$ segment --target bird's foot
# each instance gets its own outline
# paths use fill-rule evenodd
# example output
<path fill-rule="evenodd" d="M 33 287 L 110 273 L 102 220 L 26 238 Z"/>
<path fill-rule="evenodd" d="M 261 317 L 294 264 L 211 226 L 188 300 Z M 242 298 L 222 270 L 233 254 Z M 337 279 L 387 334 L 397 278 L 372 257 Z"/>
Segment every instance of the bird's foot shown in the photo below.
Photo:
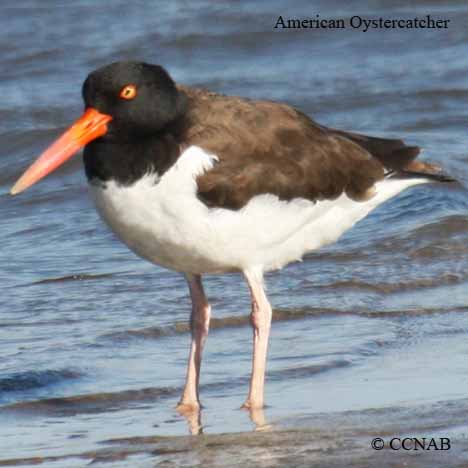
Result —
<path fill-rule="evenodd" d="M 241 407 L 241 409 L 254 410 L 259 410 L 264 408 L 264 406 L 263 402 L 256 402 L 252 400 L 248 399 L 247 399 Z"/>
<path fill-rule="evenodd" d="M 195 401 L 181 401 L 177 404 L 176 409 L 180 414 L 185 415 L 189 415 L 200 412 L 201 406 L 199 402 Z"/>

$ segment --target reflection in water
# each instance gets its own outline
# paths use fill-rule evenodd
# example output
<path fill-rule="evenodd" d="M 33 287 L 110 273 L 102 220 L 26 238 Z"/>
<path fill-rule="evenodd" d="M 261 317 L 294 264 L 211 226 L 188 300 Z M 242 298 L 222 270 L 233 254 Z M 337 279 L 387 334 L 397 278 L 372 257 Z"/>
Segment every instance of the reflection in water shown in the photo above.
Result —
<path fill-rule="evenodd" d="M 188 425 L 189 435 L 199 435 L 203 434 L 202 413 L 202 409 L 196 409 L 189 411 L 184 411 L 178 410 L 178 413 L 186 419 Z M 254 432 L 268 432 L 272 430 L 274 426 L 268 423 L 266 419 L 264 409 L 260 408 L 255 409 L 251 408 L 247 409 L 242 407 L 241 410 L 246 409 L 248 412 L 250 420 L 254 423 Z"/>
<path fill-rule="evenodd" d="M 249 415 L 251 420 L 255 425 L 255 431 L 262 432 L 267 432 L 273 429 L 272 425 L 267 423 L 264 410 L 263 408 L 249 408 Z"/>
<path fill-rule="evenodd" d="M 203 428 L 201 420 L 201 409 L 190 411 L 179 411 L 179 414 L 185 418 L 188 424 L 189 434 L 192 435 L 199 435 L 203 434 Z"/>

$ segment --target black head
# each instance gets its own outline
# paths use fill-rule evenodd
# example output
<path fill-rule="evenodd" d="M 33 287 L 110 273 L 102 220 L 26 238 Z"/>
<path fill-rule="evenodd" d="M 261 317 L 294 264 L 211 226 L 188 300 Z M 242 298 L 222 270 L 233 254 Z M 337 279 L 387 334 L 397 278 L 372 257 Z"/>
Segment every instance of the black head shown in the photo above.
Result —
<path fill-rule="evenodd" d="M 122 183 L 130 183 L 150 171 L 157 171 L 159 175 L 174 162 L 179 153 L 179 146 L 174 138 L 173 133 L 183 119 L 186 107 L 186 99 L 184 94 L 179 92 L 167 72 L 161 66 L 135 62 L 116 62 L 92 72 L 85 81 L 82 91 L 85 107 L 85 113 L 69 127 L 25 172 L 11 189 L 12 194 L 19 193 L 43 178 L 65 162 L 84 146 L 84 159 L 86 172 L 89 179 L 99 178 L 102 182 L 113 178 Z"/>
<path fill-rule="evenodd" d="M 113 63 L 98 69 L 89 74 L 83 85 L 82 92 L 86 108 L 93 108 L 112 117 L 112 121 L 108 125 L 108 130 L 103 139 L 127 139 L 132 136 L 153 135 L 161 130 L 176 119 L 183 113 L 185 105 L 184 97 L 178 91 L 172 79 L 162 66 L 139 62 L 123 61 Z"/>

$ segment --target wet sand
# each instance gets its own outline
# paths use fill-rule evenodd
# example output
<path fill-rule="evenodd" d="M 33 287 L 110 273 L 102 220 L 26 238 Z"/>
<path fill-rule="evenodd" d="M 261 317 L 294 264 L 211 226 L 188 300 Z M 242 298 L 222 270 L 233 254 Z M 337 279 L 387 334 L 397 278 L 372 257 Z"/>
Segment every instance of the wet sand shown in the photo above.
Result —
<path fill-rule="evenodd" d="M 257 423 L 256 431 L 230 434 L 206 434 L 172 437 L 153 436 L 116 438 L 102 441 L 95 450 L 69 453 L 57 456 L 24 458 L 0 460 L 0 466 L 44 465 L 48 467 L 61 466 L 81 466 L 80 463 L 89 463 L 93 466 L 132 467 L 148 466 L 169 467 L 197 466 L 204 467 L 296 467 L 300 466 L 353 467 L 372 467 L 379 466 L 392 467 L 465 466 L 468 462 L 468 428 L 465 415 L 468 408 L 468 399 L 455 402 L 407 407 L 393 407 L 362 411 L 350 411 L 334 414 L 303 415 L 270 423 L 265 421 L 263 411 L 250 415 Z M 411 450 L 401 450 L 401 442 L 395 440 L 392 445 L 398 450 L 390 450 L 389 445 L 392 438 L 415 438 L 422 440 L 426 438 L 427 451 L 408 441 L 405 446 Z M 385 444 L 383 450 L 374 450 L 371 446 L 372 440 L 377 437 L 383 438 Z M 198 422 L 195 417 L 188 425 L 195 431 Z M 449 439 L 449 450 L 447 442 L 441 443 L 441 438 Z M 434 441 L 431 447 L 429 442 L 433 437 Z"/>

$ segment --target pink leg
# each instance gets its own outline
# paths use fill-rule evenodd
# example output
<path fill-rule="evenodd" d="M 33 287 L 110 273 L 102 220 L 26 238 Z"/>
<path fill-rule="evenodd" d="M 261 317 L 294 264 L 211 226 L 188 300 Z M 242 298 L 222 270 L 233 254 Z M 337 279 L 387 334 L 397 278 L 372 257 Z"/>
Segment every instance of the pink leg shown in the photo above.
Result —
<path fill-rule="evenodd" d="M 198 387 L 203 348 L 208 334 L 211 308 L 206 298 L 203 288 L 200 275 L 187 275 L 186 276 L 189 287 L 192 303 L 191 319 L 190 319 L 192 339 L 187 371 L 185 386 L 182 397 L 177 407 L 180 412 L 187 413 L 200 410 L 200 405 Z"/>
<path fill-rule="evenodd" d="M 253 329 L 253 353 L 252 372 L 248 397 L 243 407 L 248 408 L 262 408 L 264 403 L 264 384 L 266 363 L 269 335 L 271 326 L 272 310 L 268 300 L 264 291 L 263 278 L 261 274 L 249 272 L 243 272 L 246 278 L 250 289 L 252 303 L 251 322 Z"/>

